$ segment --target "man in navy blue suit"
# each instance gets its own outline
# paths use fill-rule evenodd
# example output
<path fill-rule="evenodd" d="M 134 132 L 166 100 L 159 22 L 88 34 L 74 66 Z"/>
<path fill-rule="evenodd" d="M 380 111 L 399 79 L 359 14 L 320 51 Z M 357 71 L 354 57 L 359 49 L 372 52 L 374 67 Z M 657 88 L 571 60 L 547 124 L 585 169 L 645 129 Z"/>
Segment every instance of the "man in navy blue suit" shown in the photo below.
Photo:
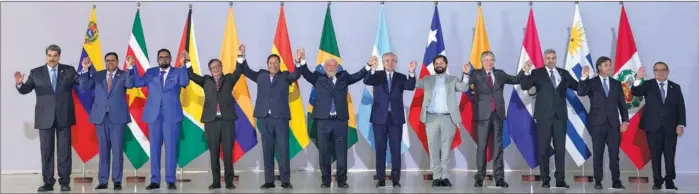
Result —
<path fill-rule="evenodd" d="M 117 53 L 111 52 L 105 55 L 106 69 L 98 71 L 93 68 L 89 58 L 85 58 L 82 62 L 83 70 L 80 74 L 79 81 L 80 90 L 90 90 L 94 91 L 95 96 L 89 117 L 89 121 L 96 125 L 99 149 L 99 173 L 98 177 L 99 183 L 95 189 L 107 189 L 110 170 L 110 160 L 113 156 L 112 165 L 112 180 L 114 184 L 114 190 L 122 190 L 121 182 L 123 171 L 123 141 L 124 127 L 131 121 L 126 100 L 126 89 L 133 88 L 133 81 L 128 71 L 123 71 L 118 69 L 119 60 Z M 127 63 L 132 63 L 133 59 L 127 58 Z"/>
<path fill-rule="evenodd" d="M 641 81 L 645 76 L 645 67 L 640 67 L 630 92 L 635 96 L 641 96 L 646 100 L 639 127 L 647 132 L 647 139 L 651 154 L 653 177 L 654 181 L 653 190 L 659 190 L 664 182 L 667 189 L 674 190 L 678 190 L 673 180 L 676 178 L 675 167 L 675 155 L 677 138 L 682 136 L 686 122 L 686 113 L 683 95 L 679 84 L 668 80 L 669 68 L 667 64 L 663 62 L 656 62 L 653 67 L 654 78 L 646 81 Z M 662 178 L 661 171 L 661 158 L 664 158 L 665 166 L 666 176 Z"/>
<path fill-rule="evenodd" d="M 385 186 L 385 170 L 387 142 L 391 152 L 392 164 L 391 178 L 394 187 L 401 187 L 400 181 L 401 163 L 401 142 L 403 133 L 402 127 L 405 123 L 405 119 L 403 99 L 403 93 L 405 90 L 414 91 L 416 82 L 415 75 L 415 70 L 417 63 L 415 60 L 409 63 L 409 77 L 401 73 L 395 72 L 395 66 L 397 59 L 395 54 L 390 52 L 383 54 L 382 59 L 385 70 L 377 68 L 373 65 L 371 75 L 365 77 L 363 82 L 367 85 L 373 86 L 373 100 L 370 121 L 373 125 L 373 131 L 376 143 L 376 174 L 378 181 L 375 187 L 381 187 Z"/>
<path fill-rule="evenodd" d="M 146 190 L 156 189 L 160 188 L 161 175 L 160 170 L 161 146 L 165 144 L 165 179 L 168 185 L 168 189 L 172 190 L 176 189 L 177 146 L 183 113 L 180 98 L 180 91 L 190 83 L 187 70 L 186 68 L 181 68 L 171 67 L 171 62 L 172 58 L 169 50 L 165 49 L 158 50 L 158 66 L 150 68 L 145 72 L 143 76 L 139 76 L 135 68 L 133 68 L 133 63 L 129 63 L 127 67 L 131 73 L 135 87 L 148 87 L 148 97 L 144 109 L 142 120 L 148 123 L 148 129 L 150 144 L 151 183 L 146 188 Z M 184 64 L 189 61 L 188 53 L 184 52 L 180 61 Z"/>
<path fill-rule="evenodd" d="M 590 67 L 586 65 L 583 69 L 577 92 L 579 96 L 588 96 L 590 101 L 590 111 L 587 115 L 587 121 L 586 126 L 592 138 L 593 146 L 593 161 L 595 182 L 594 189 L 602 189 L 603 167 L 604 149 L 607 144 L 609 155 L 609 166 L 612 177 L 612 187 L 616 189 L 625 189 L 620 179 L 619 160 L 619 150 L 621 138 L 621 133 L 627 129 L 629 119 L 628 112 L 621 82 L 610 77 L 611 71 L 611 59 L 604 55 L 596 60 L 596 67 L 600 74 L 594 78 L 588 79 Z M 622 122 L 618 121 L 621 115 Z"/>

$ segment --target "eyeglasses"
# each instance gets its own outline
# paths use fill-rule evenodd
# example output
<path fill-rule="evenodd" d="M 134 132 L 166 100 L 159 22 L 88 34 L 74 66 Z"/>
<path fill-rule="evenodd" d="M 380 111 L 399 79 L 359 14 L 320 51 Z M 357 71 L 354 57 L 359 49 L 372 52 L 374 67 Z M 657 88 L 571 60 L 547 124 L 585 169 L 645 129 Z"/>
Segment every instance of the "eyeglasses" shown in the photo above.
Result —
<path fill-rule="evenodd" d="M 118 62 L 118 60 L 104 60 L 107 62 Z"/>
<path fill-rule="evenodd" d="M 168 56 L 158 56 L 159 61 L 161 59 L 169 59 L 172 57 Z"/>

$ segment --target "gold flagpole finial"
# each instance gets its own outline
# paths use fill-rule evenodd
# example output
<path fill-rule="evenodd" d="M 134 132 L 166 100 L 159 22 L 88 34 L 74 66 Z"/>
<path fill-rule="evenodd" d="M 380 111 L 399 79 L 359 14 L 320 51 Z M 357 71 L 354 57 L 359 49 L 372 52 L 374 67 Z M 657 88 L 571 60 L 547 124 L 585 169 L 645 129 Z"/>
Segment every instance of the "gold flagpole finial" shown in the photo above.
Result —
<path fill-rule="evenodd" d="M 229 7 L 232 7 L 233 3 L 231 0 L 229 3 Z"/>
<path fill-rule="evenodd" d="M 188 5 L 189 9 L 192 9 L 192 4 L 190 4 Z"/>
<path fill-rule="evenodd" d="M 140 2 L 137 2 L 137 8 L 140 8 L 141 4 Z"/>
<path fill-rule="evenodd" d="M 478 6 L 481 6 L 482 4 L 481 0 L 480 2 L 479 0 L 477 3 Z"/>
<path fill-rule="evenodd" d="M 92 6 L 93 9 L 96 9 L 96 5 L 94 3 Z"/>

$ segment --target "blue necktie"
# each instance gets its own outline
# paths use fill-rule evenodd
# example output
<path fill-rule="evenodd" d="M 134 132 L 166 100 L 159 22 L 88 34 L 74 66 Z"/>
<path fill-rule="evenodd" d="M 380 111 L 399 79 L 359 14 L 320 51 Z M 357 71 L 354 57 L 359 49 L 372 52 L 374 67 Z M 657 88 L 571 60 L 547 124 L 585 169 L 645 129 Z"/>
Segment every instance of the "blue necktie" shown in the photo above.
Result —
<path fill-rule="evenodd" d="M 388 78 L 388 93 L 390 94 L 392 90 L 391 91 L 392 83 L 392 73 L 387 74 L 389 75 Z M 389 99 L 388 104 L 388 110 L 390 113 L 391 109 L 391 102 Z"/>
<path fill-rule="evenodd" d="M 553 87 L 556 88 L 557 84 L 556 86 L 556 81 L 553 70 L 550 70 L 550 77 Z"/>
<path fill-rule="evenodd" d="M 666 93 L 664 87 L 665 83 L 660 83 L 659 86 L 660 84 L 660 89 L 661 97 L 664 104 L 664 102 L 666 97 Z"/>
<path fill-rule="evenodd" d="M 336 112 L 334 100 L 334 96 L 331 100 L 330 113 L 334 113 Z M 335 83 L 333 82 L 333 78 L 330 79 L 330 80 L 333 87 L 334 87 Z"/>
<path fill-rule="evenodd" d="M 164 87 L 165 85 L 164 74 L 165 76 L 166 71 L 160 71 L 160 75 L 159 78 L 161 82 L 161 86 Z"/>
<path fill-rule="evenodd" d="M 55 93 L 56 90 L 56 85 L 57 81 L 56 68 L 52 68 L 51 71 L 51 82 L 52 88 Z"/>
<path fill-rule="evenodd" d="M 605 93 L 605 97 L 606 95 L 608 98 L 609 89 L 608 85 L 607 78 L 604 78 L 603 81 L 603 85 Z"/>

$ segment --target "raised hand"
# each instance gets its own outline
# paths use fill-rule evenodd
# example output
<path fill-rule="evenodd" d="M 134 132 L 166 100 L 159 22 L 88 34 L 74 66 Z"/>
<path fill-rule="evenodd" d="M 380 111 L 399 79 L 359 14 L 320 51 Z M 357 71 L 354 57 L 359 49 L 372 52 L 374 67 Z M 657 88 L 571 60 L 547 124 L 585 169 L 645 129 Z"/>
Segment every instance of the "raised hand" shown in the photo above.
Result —
<path fill-rule="evenodd" d="M 185 49 L 181 54 L 180 60 L 180 64 L 184 65 L 186 63 L 190 61 L 190 58 L 188 53 Z"/>
<path fill-rule="evenodd" d="M 635 77 L 637 81 L 638 80 L 639 80 L 646 77 L 646 73 L 645 68 L 644 66 L 641 66 L 637 72 Z"/>
<path fill-rule="evenodd" d="M 523 66 L 523 71 L 525 72 L 529 72 L 532 68 L 533 67 L 533 63 L 529 60 L 528 59 L 525 63 L 524 68 Z"/>
<path fill-rule="evenodd" d="M 582 70 L 582 74 L 581 77 L 588 77 L 590 72 L 590 66 L 584 66 Z"/>
<path fill-rule="evenodd" d="M 126 57 L 126 62 L 127 68 L 131 68 L 134 64 L 134 61 L 133 56 L 130 55 Z"/>
<path fill-rule="evenodd" d="M 463 66 L 463 71 L 465 74 L 469 74 L 471 70 L 471 67 L 469 63 L 465 63 Z"/>
<path fill-rule="evenodd" d="M 415 70 L 417 65 L 417 61 L 411 61 L 409 64 L 409 73 L 415 73 Z"/>
<path fill-rule="evenodd" d="M 14 75 L 15 80 L 17 85 L 19 85 L 23 84 L 24 74 L 23 74 L 19 72 L 15 72 Z"/>
<path fill-rule="evenodd" d="M 369 57 L 369 58 L 368 62 L 367 62 L 369 66 L 373 68 L 374 67 L 376 66 L 378 62 L 378 58 L 376 56 L 373 56 Z"/>
<path fill-rule="evenodd" d="M 91 63 L 91 59 L 90 61 L 89 57 L 85 57 L 81 62 L 81 63 L 83 70 L 83 71 L 87 71 L 92 64 Z"/>
<path fill-rule="evenodd" d="M 299 63 L 303 60 L 305 60 L 305 49 L 301 48 L 296 50 L 295 62 L 298 63 Z"/>
<path fill-rule="evenodd" d="M 246 48 L 244 44 L 241 44 L 239 47 L 238 55 L 240 56 L 244 56 L 245 54 L 245 52 Z"/>

